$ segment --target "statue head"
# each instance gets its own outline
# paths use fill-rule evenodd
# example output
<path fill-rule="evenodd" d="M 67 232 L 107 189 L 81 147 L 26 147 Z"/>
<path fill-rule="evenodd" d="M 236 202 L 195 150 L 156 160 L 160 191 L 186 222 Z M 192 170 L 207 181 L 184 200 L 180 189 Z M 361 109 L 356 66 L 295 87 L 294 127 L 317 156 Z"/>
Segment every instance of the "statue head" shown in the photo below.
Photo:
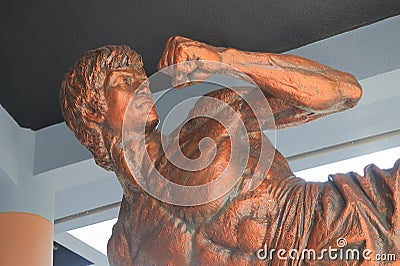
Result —
<path fill-rule="evenodd" d="M 83 146 L 91 151 L 97 164 L 108 170 L 116 170 L 112 156 L 111 145 L 121 139 L 124 115 L 132 95 L 140 95 L 134 99 L 139 103 L 135 102 L 136 110 L 130 110 L 135 119 L 142 119 L 146 116 L 152 126 L 157 123 L 158 117 L 153 106 L 153 99 L 148 86 L 140 86 L 143 82 L 147 82 L 147 77 L 144 71 L 141 57 L 127 46 L 106 46 L 87 52 L 82 58 L 78 59 L 72 68 L 65 76 L 61 86 L 60 97 L 61 110 L 67 125 L 74 133 Z M 151 107 L 150 115 L 147 115 Z M 140 87 L 140 92 L 136 89 Z"/>

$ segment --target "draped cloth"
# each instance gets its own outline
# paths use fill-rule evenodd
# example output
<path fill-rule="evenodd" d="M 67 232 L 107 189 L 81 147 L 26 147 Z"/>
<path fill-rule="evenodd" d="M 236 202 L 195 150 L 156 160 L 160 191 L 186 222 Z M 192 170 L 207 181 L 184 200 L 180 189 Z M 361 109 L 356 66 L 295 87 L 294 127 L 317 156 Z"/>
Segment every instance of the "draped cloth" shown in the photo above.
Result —
<path fill-rule="evenodd" d="M 275 190 L 280 192 L 276 196 L 282 198 L 280 205 L 280 210 L 274 222 L 275 228 L 269 228 L 270 235 L 266 247 L 277 249 L 282 248 L 288 251 L 295 248 L 301 256 L 297 259 L 281 260 L 276 255 L 264 261 L 273 265 L 382 265 L 383 262 L 375 259 L 395 255 L 398 261 L 385 261 L 386 265 L 400 265 L 400 208 L 400 160 L 398 160 L 392 169 L 383 170 L 374 165 L 365 166 L 363 177 L 354 172 L 331 175 L 326 183 L 316 183 L 306 182 L 299 178 L 293 177 L 282 181 L 275 186 Z M 304 250 L 315 250 L 316 256 L 309 260 Z M 330 249 L 337 249 L 336 256 L 329 257 L 326 251 Z M 371 251 L 366 253 L 364 259 L 362 254 L 367 250 Z M 338 260 L 340 252 L 344 255 Z M 358 258 L 357 256 L 354 250 L 358 250 Z M 306 256 L 301 258 L 302 252 Z M 347 252 L 350 248 L 353 252 Z"/>

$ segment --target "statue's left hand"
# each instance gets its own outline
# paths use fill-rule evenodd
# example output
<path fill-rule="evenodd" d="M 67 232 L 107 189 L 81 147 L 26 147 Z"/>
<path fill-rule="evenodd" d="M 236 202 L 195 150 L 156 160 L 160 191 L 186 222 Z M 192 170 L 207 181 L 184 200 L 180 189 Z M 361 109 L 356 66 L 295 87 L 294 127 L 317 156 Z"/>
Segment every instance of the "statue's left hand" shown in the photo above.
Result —
<path fill-rule="evenodd" d="M 186 86 L 206 80 L 215 70 L 214 67 L 219 65 L 205 62 L 203 60 L 217 62 L 221 62 L 221 57 L 220 53 L 223 48 L 214 47 L 191 39 L 179 36 L 169 37 L 161 59 L 158 64 L 158 70 L 171 66 L 175 66 L 172 69 L 174 73 L 172 76 L 172 85 L 177 88 L 181 88 Z"/>

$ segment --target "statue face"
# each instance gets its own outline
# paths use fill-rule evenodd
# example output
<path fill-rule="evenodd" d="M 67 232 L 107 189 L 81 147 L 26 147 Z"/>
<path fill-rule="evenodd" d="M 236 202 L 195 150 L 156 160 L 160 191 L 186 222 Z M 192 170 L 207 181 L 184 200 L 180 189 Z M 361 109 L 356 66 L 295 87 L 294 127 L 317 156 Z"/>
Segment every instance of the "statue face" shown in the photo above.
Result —
<path fill-rule="evenodd" d="M 132 107 L 129 114 L 129 121 L 137 121 L 141 126 L 145 122 L 153 124 L 156 121 L 158 121 L 158 116 L 153 105 L 153 97 L 149 88 L 149 86 L 139 86 L 144 82 L 146 82 L 147 78 L 143 71 L 134 69 L 112 70 L 106 78 L 104 87 L 106 100 L 108 108 L 103 121 L 112 129 L 117 132 L 121 132 L 124 119 L 125 112 L 132 97 L 134 97 Z M 145 120 L 147 116 L 147 122 Z"/>

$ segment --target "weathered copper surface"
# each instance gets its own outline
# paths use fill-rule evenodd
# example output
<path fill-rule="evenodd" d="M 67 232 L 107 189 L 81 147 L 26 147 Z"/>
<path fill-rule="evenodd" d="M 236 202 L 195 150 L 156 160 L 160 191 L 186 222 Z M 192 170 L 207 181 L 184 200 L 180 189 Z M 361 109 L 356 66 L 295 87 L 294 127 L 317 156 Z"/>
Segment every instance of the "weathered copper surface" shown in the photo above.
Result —
<path fill-rule="evenodd" d="M 61 91 L 60 98 L 63 114 L 68 125 L 83 145 L 91 151 L 99 165 L 115 172 L 124 190 L 119 217 L 108 245 L 108 256 L 111 265 L 299 265 L 303 264 L 320 265 L 376 265 L 377 261 L 340 260 L 330 261 L 323 249 L 340 247 L 339 239 L 348 241 L 344 249 L 353 248 L 362 251 L 368 249 L 375 254 L 396 254 L 400 260 L 400 224 L 399 217 L 400 161 L 390 170 L 382 170 L 373 165 L 367 166 L 363 177 L 353 173 L 332 175 L 326 183 L 311 183 L 294 176 L 284 157 L 276 150 L 272 165 L 261 185 L 255 191 L 249 191 L 247 184 L 254 173 L 254 168 L 260 153 L 259 143 L 263 133 L 254 124 L 254 115 L 245 107 L 238 109 L 249 133 L 251 156 L 242 179 L 234 189 L 220 198 L 208 204 L 186 207 L 167 204 L 150 196 L 139 187 L 127 167 L 121 143 L 123 118 L 130 98 L 137 88 L 146 78 L 140 57 L 126 46 L 108 46 L 89 52 L 79 60 L 65 77 Z M 361 87 L 353 76 L 297 56 L 247 52 L 232 49 L 214 47 L 182 37 L 174 37 L 169 39 L 159 65 L 160 69 L 173 64 L 196 59 L 216 61 L 231 65 L 250 76 L 264 92 L 272 109 L 277 127 L 282 128 L 300 125 L 326 115 L 354 107 L 361 96 Z M 181 147 L 186 156 L 196 158 L 200 139 L 209 136 L 218 144 L 218 153 L 216 158 L 206 170 L 193 173 L 189 179 L 183 179 L 184 172 L 165 161 L 165 153 L 160 147 L 160 132 L 154 128 L 159 120 L 154 108 L 146 122 L 146 145 L 152 161 L 163 175 L 175 183 L 187 185 L 200 185 L 214 180 L 225 166 L 231 151 L 225 129 L 213 121 L 205 119 L 197 123 L 188 123 L 180 133 Z M 324 255 L 325 260 L 311 260 L 299 258 L 283 260 L 276 255 L 262 259 L 258 258 L 257 253 L 260 248 L 269 249 L 296 249 L 299 253 L 306 249 L 314 249 L 316 253 Z M 185 82 L 186 74 L 194 75 L 201 79 L 213 72 L 207 65 L 196 64 L 191 68 L 181 69 L 183 74 L 175 77 L 174 83 Z M 244 105 L 231 90 L 223 89 L 207 94 L 235 107 Z M 137 113 L 132 113 L 133 119 L 145 119 L 141 110 L 151 107 L 152 99 L 150 91 L 145 88 L 140 92 L 143 97 L 139 98 Z M 145 174 L 148 166 L 137 161 Z M 272 144 L 265 149 L 274 150 Z"/>

